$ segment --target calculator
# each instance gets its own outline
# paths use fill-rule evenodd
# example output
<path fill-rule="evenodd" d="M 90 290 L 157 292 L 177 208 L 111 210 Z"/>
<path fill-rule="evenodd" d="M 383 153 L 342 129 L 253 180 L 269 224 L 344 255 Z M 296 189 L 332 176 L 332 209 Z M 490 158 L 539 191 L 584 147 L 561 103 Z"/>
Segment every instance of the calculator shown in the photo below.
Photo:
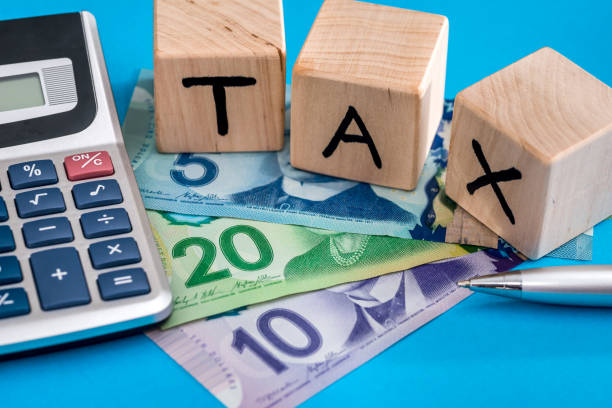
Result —
<path fill-rule="evenodd" d="M 171 313 L 172 297 L 124 145 L 94 17 L 88 11 L 13 20 L 0 21 L 0 354 L 13 353 L 112 333 L 159 322 Z"/>

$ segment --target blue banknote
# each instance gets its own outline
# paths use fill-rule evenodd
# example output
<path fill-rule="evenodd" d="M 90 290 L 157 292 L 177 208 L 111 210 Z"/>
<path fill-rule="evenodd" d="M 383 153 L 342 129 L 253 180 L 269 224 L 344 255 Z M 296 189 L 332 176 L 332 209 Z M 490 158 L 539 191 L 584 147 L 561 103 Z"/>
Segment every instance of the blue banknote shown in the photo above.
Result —
<path fill-rule="evenodd" d="M 153 76 L 151 71 L 143 70 L 133 96 L 123 127 L 125 142 L 146 207 L 150 209 L 186 214 L 241 218 L 278 223 L 293 224 L 346 232 L 445 242 L 446 226 L 452 221 L 455 205 L 443 192 L 448 153 L 453 105 L 452 100 L 445 103 L 444 115 L 428 156 L 416 189 L 412 191 L 397 190 L 298 170 L 290 165 L 289 132 L 287 128 L 285 148 L 279 152 L 193 154 L 161 154 L 156 151 L 154 121 Z M 558 257 L 587 260 L 592 258 L 592 235 L 584 235 L 556 251 Z M 286 113 L 290 116 L 290 105 Z"/>

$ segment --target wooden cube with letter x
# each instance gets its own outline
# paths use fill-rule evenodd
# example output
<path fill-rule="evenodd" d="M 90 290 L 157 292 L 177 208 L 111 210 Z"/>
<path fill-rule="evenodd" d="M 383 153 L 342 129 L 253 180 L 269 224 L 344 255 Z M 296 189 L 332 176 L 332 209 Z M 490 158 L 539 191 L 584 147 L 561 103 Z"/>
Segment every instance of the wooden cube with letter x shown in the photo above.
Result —
<path fill-rule="evenodd" d="M 460 92 L 456 98 L 452 129 L 446 189 L 447 194 L 472 215 L 530 258 L 537 259 L 563 244 L 612 214 L 612 89 L 554 50 L 543 48 Z"/>
<path fill-rule="evenodd" d="M 154 21 L 154 70 L 156 133 L 158 150 L 162 152 L 212 152 L 280 150 L 283 146 L 284 136 L 285 73 L 286 57 L 282 5 L 281 0 L 155 0 Z"/>
<path fill-rule="evenodd" d="M 415 189 L 420 174 L 440 121 L 443 109 L 448 35 L 448 19 L 443 16 L 350 0 L 326 0 L 321 8 L 293 69 L 291 121 L 291 164 L 298 168 L 334 176 L 408 190 Z"/>

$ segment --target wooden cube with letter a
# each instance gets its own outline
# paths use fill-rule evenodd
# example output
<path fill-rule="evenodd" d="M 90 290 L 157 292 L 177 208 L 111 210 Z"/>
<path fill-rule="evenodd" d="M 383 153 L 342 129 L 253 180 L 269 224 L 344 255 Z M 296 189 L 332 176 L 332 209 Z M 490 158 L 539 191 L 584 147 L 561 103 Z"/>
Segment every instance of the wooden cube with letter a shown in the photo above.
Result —
<path fill-rule="evenodd" d="M 448 19 L 443 16 L 349 0 L 326 0 L 321 8 L 294 67 L 292 85 L 291 130 L 291 162 L 294 167 L 324 174 L 408 190 L 415 188 L 442 115 L 448 38 Z"/>
<path fill-rule="evenodd" d="M 612 89 L 552 49 L 545 47 L 460 92 L 455 101 L 446 189 L 447 194 L 476 218 L 530 258 L 539 258 L 583 232 L 612 213 Z"/>
<path fill-rule="evenodd" d="M 280 150 L 284 140 L 285 71 L 286 60 L 282 5 L 281 0 L 155 0 L 154 41 L 154 70 L 156 133 L 158 150 L 162 152 L 214 152 Z"/>

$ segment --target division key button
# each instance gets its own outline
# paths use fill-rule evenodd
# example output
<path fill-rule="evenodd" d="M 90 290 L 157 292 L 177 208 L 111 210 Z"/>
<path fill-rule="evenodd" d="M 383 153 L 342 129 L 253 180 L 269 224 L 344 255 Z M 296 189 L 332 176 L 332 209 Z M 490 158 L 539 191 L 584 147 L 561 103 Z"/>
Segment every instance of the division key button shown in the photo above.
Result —
<path fill-rule="evenodd" d="M 130 232 L 132 229 L 127 212 L 123 209 L 119 208 L 120 209 L 109 209 L 87 213 L 81 216 L 80 220 L 83 233 L 86 238 L 94 238 Z"/>
<path fill-rule="evenodd" d="M 38 160 L 11 165 L 8 168 L 8 174 L 10 183 L 13 189 L 21 189 L 46 185 L 54 184 L 58 182 L 58 179 L 55 167 L 51 160 Z"/>
<path fill-rule="evenodd" d="M 90 296 L 80 260 L 77 251 L 73 248 L 59 248 L 38 252 L 31 255 L 30 262 L 42 310 L 53 310 L 91 303 Z"/>
<path fill-rule="evenodd" d="M 12 288 L 10 289 L 0 289 L 0 319 L 27 314 L 30 312 L 30 308 L 27 295 L 24 289 L 20 288 Z"/>

